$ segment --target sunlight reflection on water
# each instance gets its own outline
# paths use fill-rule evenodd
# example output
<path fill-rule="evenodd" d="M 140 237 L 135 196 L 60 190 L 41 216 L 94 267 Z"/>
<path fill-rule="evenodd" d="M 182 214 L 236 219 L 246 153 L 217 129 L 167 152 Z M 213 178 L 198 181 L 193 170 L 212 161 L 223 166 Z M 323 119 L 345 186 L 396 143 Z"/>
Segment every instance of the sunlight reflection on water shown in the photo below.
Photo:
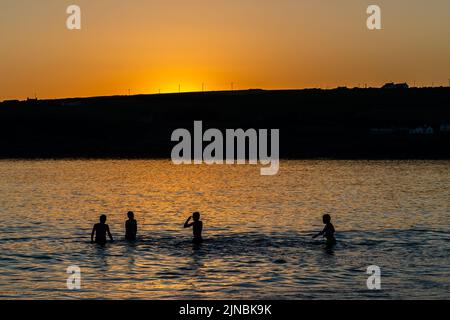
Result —
<path fill-rule="evenodd" d="M 62 298 L 204 299 L 267 298 L 279 299 L 424 298 L 450 299 L 449 228 L 450 162 L 439 161 L 282 161 L 280 175 L 272 177 L 262 177 L 255 166 L 174 166 L 169 161 L 143 160 L 81 161 L 0 161 L 0 207 L 2 218 L 0 229 L 0 297 L 45 299 Z M 103 213 L 108 215 L 108 223 L 117 241 L 102 248 L 88 243 L 91 227 Z M 322 228 L 321 215 L 330 212 L 337 230 L 338 245 L 328 253 L 321 242 L 312 240 L 311 235 Z M 205 243 L 199 248 L 192 247 L 190 231 L 182 229 L 183 221 L 193 211 L 200 211 L 205 225 Z M 139 224 L 139 240 L 134 245 L 123 241 L 123 224 L 128 210 L 134 210 Z M 366 287 L 366 269 L 371 263 L 382 267 L 383 291 L 368 291 Z M 82 270 L 82 288 L 79 292 L 66 290 L 66 267 L 78 264 Z"/>

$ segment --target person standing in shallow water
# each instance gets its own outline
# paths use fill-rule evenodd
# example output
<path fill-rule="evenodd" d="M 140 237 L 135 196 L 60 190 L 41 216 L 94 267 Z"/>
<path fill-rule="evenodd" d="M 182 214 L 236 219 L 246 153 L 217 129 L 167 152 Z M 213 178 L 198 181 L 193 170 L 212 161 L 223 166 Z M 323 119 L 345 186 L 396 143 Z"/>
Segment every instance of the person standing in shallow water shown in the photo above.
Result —
<path fill-rule="evenodd" d="M 203 242 L 202 235 L 203 226 L 203 222 L 201 221 L 200 220 L 200 213 L 198 212 L 194 212 L 191 217 L 189 217 L 186 221 L 184 225 L 184 229 L 185 228 L 193 227 L 193 242 L 197 244 Z M 193 222 L 189 223 L 192 218 Z"/>
<path fill-rule="evenodd" d="M 335 232 L 335 228 L 331 222 L 331 217 L 329 214 L 325 214 L 324 216 L 323 214 L 323 222 L 325 225 L 324 229 L 313 237 L 313 239 L 318 238 L 316 237 L 322 236 L 327 239 L 326 240 L 326 244 L 329 246 L 336 244 L 336 240 L 334 236 Z"/>
<path fill-rule="evenodd" d="M 125 235 L 125 239 L 129 241 L 134 241 L 136 240 L 137 230 L 137 222 L 134 217 L 134 213 L 131 211 L 130 211 L 127 213 L 128 219 L 125 224 L 125 228 L 126 232 Z"/>
<path fill-rule="evenodd" d="M 100 218 L 100 223 L 95 224 L 92 231 L 91 236 L 91 243 L 96 243 L 104 245 L 107 241 L 106 239 L 106 235 L 107 233 L 111 241 L 113 241 L 113 238 L 110 231 L 109 227 L 106 223 L 107 217 L 106 215 L 101 215 Z M 94 233 L 95 235 L 95 242 L 94 239 Z"/>

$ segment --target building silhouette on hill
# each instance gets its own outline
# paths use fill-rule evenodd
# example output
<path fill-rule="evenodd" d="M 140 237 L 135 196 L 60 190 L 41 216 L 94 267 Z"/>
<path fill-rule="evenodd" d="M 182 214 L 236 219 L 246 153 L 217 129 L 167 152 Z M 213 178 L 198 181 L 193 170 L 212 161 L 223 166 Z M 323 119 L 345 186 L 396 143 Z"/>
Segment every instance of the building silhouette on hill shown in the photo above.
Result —
<path fill-rule="evenodd" d="M 397 83 L 389 82 L 391 83 L 387 83 L 381 88 L 384 89 L 408 89 L 409 87 L 410 86 L 406 83 L 401 83 L 395 84 Z"/>

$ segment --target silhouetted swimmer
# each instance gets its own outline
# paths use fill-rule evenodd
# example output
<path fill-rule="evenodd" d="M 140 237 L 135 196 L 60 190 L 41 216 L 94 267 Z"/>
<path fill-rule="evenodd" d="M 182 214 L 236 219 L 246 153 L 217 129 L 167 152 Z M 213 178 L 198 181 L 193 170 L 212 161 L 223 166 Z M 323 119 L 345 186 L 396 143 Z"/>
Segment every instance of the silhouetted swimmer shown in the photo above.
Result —
<path fill-rule="evenodd" d="M 91 236 L 91 243 L 96 243 L 104 245 L 107 241 L 106 239 L 106 235 L 107 233 L 111 241 L 113 241 L 113 238 L 110 231 L 109 227 L 106 223 L 107 218 L 106 215 L 101 215 L 100 218 L 100 223 L 95 224 L 92 231 Z M 94 233 L 95 235 L 95 242 L 94 239 Z"/>
<path fill-rule="evenodd" d="M 184 229 L 185 228 L 193 227 L 193 242 L 196 244 L 202 243 L 203 241 L 202 237 L 203 223 L 200 219 L 200 213 L 198 212 L 194 212 L 192 216 L 187 219 L 184 225 Z M 192 218 L 194 222 L 189 223 Z"/>
<path fill-rule="evenodd" d="M 331 217 L 329 214 L 325 214 L 324 216 L 323 214 L 323 222 L 325 225 L 324 229 L 320 232 L 317 235 L 313 236 L 313 240 L 319 236 L 323 236 L 326 240 L 326 245 L 329 246 L 336 244 L 336 240 L 334 236 L 335 232 L 335 228 L 331 222 Z"/>
<path fill-rule="evenodd" d="M 125 226 L 126 233 L 125 234 L 125 239 L 129 241 L 134 241 L 136 240 L 137 230 L 137 222 L 134 218 L 134 213 L 130 211 L 127 214 L 127 215 L 129 219 L 126 221 Z"/>

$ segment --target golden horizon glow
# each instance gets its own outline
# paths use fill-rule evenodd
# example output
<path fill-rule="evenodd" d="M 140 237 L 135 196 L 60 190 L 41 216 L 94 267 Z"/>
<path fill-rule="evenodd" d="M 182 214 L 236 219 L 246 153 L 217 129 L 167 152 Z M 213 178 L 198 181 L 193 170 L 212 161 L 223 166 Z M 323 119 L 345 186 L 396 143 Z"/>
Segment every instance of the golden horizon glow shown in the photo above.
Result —
<path fill-rule="evenodd" d="M 377 1 L 382 10 L 382 31 L 369 31 L 366 27 L 366 9 L 371 1 L 351 0 L 340 2 L 332 0 L 311 1 L 301 0 L 250 0 L 236 1 L 214 0 L 174 1 L 112 0 L 76 0 L 82 11 L 82 31 L 70 31 L 65 28 L 66 9 L 73 1 L 29 0 L 3 0 L 0 12 L 0 100 L 22 99 L 36 95 L 40 98 L 54 98 L 178 92 L 181 85 L 181 92 L 203 91 L 217 91 L 235 89 L 296 89 L 316 87 L 327 88 L 339 86 L 379 86 L 389 81 L 415 83 L 419 86 L 448 85 L 450 74 L 450 43 L 446 40 L 450 34 L 450 2 L 446 0 L 425 1 L 419 0 Z"/>

